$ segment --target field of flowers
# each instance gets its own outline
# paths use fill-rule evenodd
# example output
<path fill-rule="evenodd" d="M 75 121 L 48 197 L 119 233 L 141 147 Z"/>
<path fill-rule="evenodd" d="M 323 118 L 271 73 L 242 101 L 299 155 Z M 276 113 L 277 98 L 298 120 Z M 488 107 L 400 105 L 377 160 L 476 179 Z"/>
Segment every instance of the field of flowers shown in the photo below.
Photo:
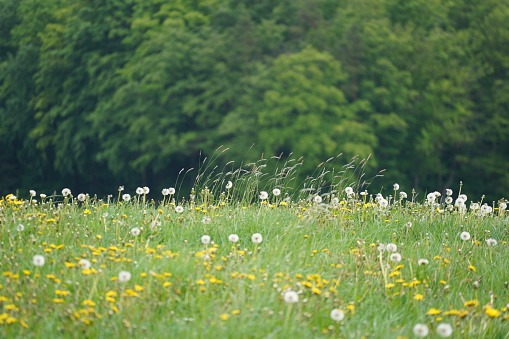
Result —
<path fill-rule="evenodd" d="M 23 199 L 10 194 L 0 201 L 1 254 L 0 279 L 0 338 L 100 337 L 179 338 L 188 337 L 251 338 L 313 338 L 317 337 L 374 338 L 452 337 L 461 338 L 507 338 L 509 329 L 508 220 L 505 201 L 483 202 L 452 191 L 428 193 L 418 202 L 414 193 L 403 193 L 396 183 L 387 195 L 359 192 L 353 187 L 343 187 L 331 193 L 302 190 L 299 197 L 289 196 L 282 186 L 253 191 L 252 200 L 234 198 L 235 181 L 223 181 L 217 192 L 205 187 L 185 199 L 178 197 L 175 188 L 164 189 L 159 200 L 148 199 L 149 187 L 140 187 L 130 195 L 120 187 L 117 195 L 102 199 L 64 189 L 58 196 L 47 196 L 32 191 Z"/>

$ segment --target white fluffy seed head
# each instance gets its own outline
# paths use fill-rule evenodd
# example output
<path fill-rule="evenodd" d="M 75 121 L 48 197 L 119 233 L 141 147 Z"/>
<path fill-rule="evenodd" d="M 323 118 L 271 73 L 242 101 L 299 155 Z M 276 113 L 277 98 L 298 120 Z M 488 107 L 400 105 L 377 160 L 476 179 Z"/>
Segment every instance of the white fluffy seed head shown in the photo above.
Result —
<path fill-rule="evenodd" d="M 330 314 L 331 319 L 335 321 L 340 321 L 344 319 L 345 315 L 343 311 L 339 309 L 333 309 Z"/>
<path fill-rule="evenodd" d="M 299 297 L 297 293 L 293 291 L 289 291 L 285 293 L 283 298 L 286 303 L 295 303 L 299 301 Z"/>

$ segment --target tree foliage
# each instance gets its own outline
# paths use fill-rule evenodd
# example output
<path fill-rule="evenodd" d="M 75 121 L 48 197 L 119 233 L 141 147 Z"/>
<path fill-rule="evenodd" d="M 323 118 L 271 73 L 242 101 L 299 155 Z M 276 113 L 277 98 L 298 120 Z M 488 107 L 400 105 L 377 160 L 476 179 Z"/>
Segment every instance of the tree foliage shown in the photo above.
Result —
<path fill-rule="evenodd" d="M 370 170 L 386 168 L 386 179 L 417 189 L 444 189 L 462 180 L 473 194 L 507 195 L 509 180 L 506 157 L 509 152 L 509 0 L 482 1 L 352 0 L 243 1 L 177 0 L 172 2 L 131 0 L 81 1 L 57 0 L 0 0 L 0 126 L 1 166 L 4 177 L 0 191 L 35 188 L 47 189 L 67 185 L 93 192 L 112 191 L 103 185 L 167 184 L 184 167 L 192 167 L 200 153 L 210 154 L 220 145 L 232 148 L 225 160 L 245 161 L 263 154 L 269 156 L 292 152 L 305 158 L 302 176 L 326 159 L 343 152 L 347 156 L 371 154 Z"/>

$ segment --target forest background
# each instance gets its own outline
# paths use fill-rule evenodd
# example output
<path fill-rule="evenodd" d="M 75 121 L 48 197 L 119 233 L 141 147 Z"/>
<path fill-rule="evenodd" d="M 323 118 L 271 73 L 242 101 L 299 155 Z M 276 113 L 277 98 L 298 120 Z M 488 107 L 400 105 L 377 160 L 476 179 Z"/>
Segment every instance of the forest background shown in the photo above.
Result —
<path fill-rule="evenodd" d="M 200 157 L 211 156 L 220 145 L 230 149 L 216 160 L 220 165 L 234 160 L 236 165 L 283 153 L 305 158 L 298 176 L 307 176 L 321 162 L 342 152 L 346 164 L 353 155 L 371 156 L 365 171 L 374 175 L 383 168 L 385 178 L 372 181 L 371 193 L 398 182 L 404 190 L 435 191 L 464 184 L 463 191 L 477 198 L 486 193 L 491 200 L 509 196 L 509 0 L 147 0 L 0 0 L 0 195 L 33 189 L 46 193 L 68 187 L 75 192 L 114 193 L 120 184 L 133 191 L 136 186 L 171 187 L 181 168 L 195 168 Z"/>

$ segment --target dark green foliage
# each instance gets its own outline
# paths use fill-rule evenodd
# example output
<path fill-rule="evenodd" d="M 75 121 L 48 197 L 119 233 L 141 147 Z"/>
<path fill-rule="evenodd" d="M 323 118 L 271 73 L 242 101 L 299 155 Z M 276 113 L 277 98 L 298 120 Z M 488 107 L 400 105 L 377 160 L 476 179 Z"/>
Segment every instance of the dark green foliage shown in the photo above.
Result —
<path fill-rule="evenodd" d="M 509 153 L 509 1 L 377 0 L 218 1 L 198 0 L 161 1 L 121 0 L 93 1 L 48 0 L 0 0 L 0 165 L 4 179 L 0 182 L 0 194 L 33 188 L 52 190 L 66 186 L 89 192 L 111 192 L 113 184 L 170 186 L 181 169 L 195 166 L 200 153 L 211 155 L 220 144 L 231 149 L 220 161 L 245 162 L 290 152 L 305 159 L 300 172 L 303 178 L 321 162 L 340 153 L 372 157 L 367 168 L 370 172 L 385 168 L 386 180 L 400 183 L 404 189 L 433 190 L 456 186 L 461 179 L 468 194 L 488 194 L 490 198 L 509 197 L 509 177 L 506 158 Z M 375 180 L 372 190 L 381 189 Z"/>

